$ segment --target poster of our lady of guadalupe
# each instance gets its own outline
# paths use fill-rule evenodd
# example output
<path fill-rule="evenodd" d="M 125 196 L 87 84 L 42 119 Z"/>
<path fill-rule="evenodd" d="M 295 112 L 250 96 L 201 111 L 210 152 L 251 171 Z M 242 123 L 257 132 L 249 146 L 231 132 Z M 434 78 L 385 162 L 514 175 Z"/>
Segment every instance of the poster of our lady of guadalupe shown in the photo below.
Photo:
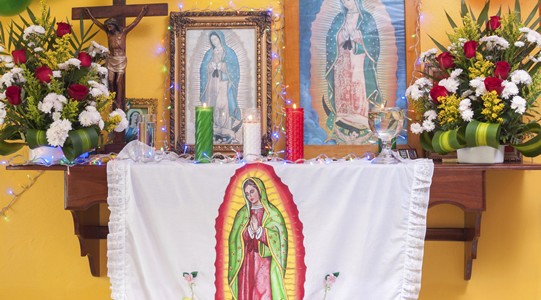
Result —
<path fill-rule="evenodd" d="M 275 173 L 273 168 L 264 164 L 250 164 L 238 169 L 228 185 L 216 222 L 216 294 L 215 299 L 251 300 L 279 300 L 288 299 L 292 300 L 303 299 L 306 268 L 304 261 L 305 252 L 303 243 L 302 224 L 299 219 L 297 207 L 293 201 L 293 197 L 288 188 Z"/>
<path fill-rule="evenodd" d="M 403 0 L 300 0 L 299 6 L 304 9 L 299 10 L 300 30 L 300 59 L 301 105 L 305 110 L 305 131 L 304 142 L 308 145 L 359 145 L 369 143 L 371 136 L 368 126 L 368 110 L 374 106 L 398 106 L 406 109 L 407 104 L 404 96 L 406 85 L 405 13 Z M 400 134 L 399 143 L 406 143 L 405 131 Z"/>

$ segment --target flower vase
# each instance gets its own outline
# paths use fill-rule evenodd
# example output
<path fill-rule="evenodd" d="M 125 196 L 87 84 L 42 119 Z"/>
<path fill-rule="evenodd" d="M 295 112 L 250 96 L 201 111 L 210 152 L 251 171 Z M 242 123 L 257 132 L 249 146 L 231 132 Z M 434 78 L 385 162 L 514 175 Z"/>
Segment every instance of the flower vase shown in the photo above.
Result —
<path fill-rule="evenodd" d="M 45 146 L 41 146 L 33 149 L 29 149 L 29 160 L 34 163 L 47 165 L 54 164 L 59 162 L 65 158 L 62 148 L 58 147 Z"/>
<path fill-rule="evenodd" d="M 474 163 L 482 164 L 503 163 L 505 150 L 505 145 L 500 145 L 499 148 L 495 148 L 488 146 L 479 146 L 466 148 L 462 148 L 457 150 L 457 159 L 459 163 L 469 163 L 476 164 Z"/>

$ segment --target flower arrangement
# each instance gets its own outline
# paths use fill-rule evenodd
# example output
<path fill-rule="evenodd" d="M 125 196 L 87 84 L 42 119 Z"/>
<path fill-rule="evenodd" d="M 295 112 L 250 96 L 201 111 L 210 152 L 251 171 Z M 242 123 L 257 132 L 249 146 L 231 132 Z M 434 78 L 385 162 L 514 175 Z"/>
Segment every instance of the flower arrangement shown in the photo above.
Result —
<path fill-rule="evenodd" d="M 509 144 L 526 156 L 532 157 L 541 154 L 541 128 L 536 110 L 536 101 L 541 92 L 541 74 L 538 69 L 541 65 L 539 23 L 537 7 L 522 22 L 519 1 L 517 0 L 514 10 L 503 16 L 499 15 L 488 17 L 490 1 L 486 3 L 479 16 L 475 16 L 470 8 L 462 1 L 461 14 L 462 24 L 457 24 L 448 16 L 449 21 L 454 31 L 448 35 L 451 44 L 447 47 L 432 39 L 438 48 L 431 49 L 421 54 L 420 59 L 425 65 L 423 76 L 407 89 L 406 94 L 418 116 L 422 116 L 422 121 L 410 124 L 412 133 L 421 135 L 421 143 L 424 149 L 443 154 L 465 147 L 490 146 L 497 148 L 501 145 Z"/>
<path fill-rule="evenodd" d="M 108 53 L 108 49 L 90 40 L 97 32 L 91 34 L 91 27 L 85 30 L 81 19 L 80 37 L 73 33 L 71 25 L 65 22 L 56 22 L 43 0 L 41 1 L 42 12 L 39 19 L 27 8 L 28 19 L 20 16 L 21 24 L 12 21 L 8 30 L 9 34 L 6 42 L 2 24 L 0 24 L 0 95 L 0 155 L 8 155 L 27 145 L 31 148 L 43 146 L 61 147 L 67 160 L 72 161 L 81 154 L 97 147 L 102 134 L 113 131 L 121 132 L 128 126 L 124 111 L 117 109 L 106 116 L 115 94 L 109 92 L 106 85 L 107 69 L 101 65 Z"/>

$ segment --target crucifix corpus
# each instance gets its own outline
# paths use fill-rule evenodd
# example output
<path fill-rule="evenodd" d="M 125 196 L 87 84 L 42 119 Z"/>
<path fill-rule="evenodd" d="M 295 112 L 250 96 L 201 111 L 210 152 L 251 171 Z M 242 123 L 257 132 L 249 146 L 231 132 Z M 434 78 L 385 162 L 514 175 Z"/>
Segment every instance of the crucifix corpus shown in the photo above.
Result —
<path fill-rule="evenodd" d="M 168 16 L 168 3 L 155 4 L 127 5 L 125 0 L 113 0 L 113 6 L 79 7 L 72 9 L 72 20 L 82 19 L 90 19 L 102 30 L 107 34 L 108 42 L 109 54 L 106 62 L 106 66 L 109 72 L 108 77 L 109 90 L 116 93 L 116 96 L 113 108 L 119 108 L 125 110 L 126 87 L 125 72 L 127 63 L 126 54 L 126 36 L 141 20 L 145 16 Z M 124 133 L 115 134 L 114 145 L 125 145 Z M 126 17 L 137 17 L 132 23 L 126 26 Z M 103 19 L 106 18 L 105 22 L 101 23 L 98 19 Z"/>

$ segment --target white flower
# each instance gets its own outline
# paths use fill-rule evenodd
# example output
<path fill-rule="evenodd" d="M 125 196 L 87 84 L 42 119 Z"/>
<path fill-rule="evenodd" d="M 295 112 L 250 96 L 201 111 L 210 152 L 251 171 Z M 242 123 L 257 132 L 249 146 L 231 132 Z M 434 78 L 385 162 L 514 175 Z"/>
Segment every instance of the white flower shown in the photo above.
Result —
<path fill-rule="evenodd" d="M 15 64 L 13 63 L 6 63 L 4 66 L 7 68 L 11 68 L 15 66 Z"/>
<path fill-rule="evenodd" d="M 102 84 L 92 80 L 90 81 L 88 81 L 88 83 L 91 87 L 90 91 L 88 92 L 95 98 L 102 95 L 109 96 L 109 92 L 106 86 Z"/>
<path fill-rule="evenodd" d="M 7 113 L 5 109 L 5 104 L 1 102 L 0 103 L 0 124 L 1 126 L 4 122 L 4 118 L 5 119 Z"/>
<path fill-rule="evenodd" d="M 108 73 L 108 69 L 105 67 L 101 66 L 101 65 L 96 63 L 92 63 L 91 67 L 92 66 L 100 75 L 106 76 Z"/>
<path fill-rule="evenodd" d="M 531 31 L 531 29 L 527 27 L 523 27 L 518 30 L 523 33 L 529 33 L 527 32 Z"/>
<path fill-rule="evenodd" d="M 471 109 L 468 109 L 461 111 L 461 116 L 463 120 L 468 122 L 472 120 L 473 118 L 474 113 L 473 112 Z"/>
<path fill-rule="evenodd" d="M 520 114 L 524 114 L 526 110 L 526 100 L 523 98 L 519 96 L 514 96 L 511 102 L 511 108 L 515 110 L 515 112 L 519 113 Z"/>
<path fill-rule="evenodd" d="M 34 47 L 34 52 L 42 52 L 43 50 L 44 49 L 40 47 L 36 47 L 35 49 Z"/>
<path fill-rule="evenodd" d="M 61 73 L 62 72 L 58 70 L 54 70 L 53 73 L 53 77 L 58 78 L 62 77 Z"/>
<path fill-rule="evenodd" d="M 109 116 L 112 117 L 119 116 L 121 117 L 121 121 L 119 123 L 115 128 L 114 131 L 118 132 L 122 132 L 123 131 L 127 128 L 129 124 L 124 111 L 120 109 L 115 109 L 115 111 L 111 112 Z"/>
<path fill-rule="evenodd" d="M 459 81 L 456 79 L 452 77 L 448 77 L 450 78 L 446 78 L 439 81 L 438 85 L 441 86 L 445 87 L 448 92 L 452 93 L 456 93 L 457 90 L 459 85 Z"/>
<path fill-rule="evenodd" d="M 57 121 L 60 120 L 61 116 L 61 113 L 59 112 L 54 112 L 52 115 L 53 121 Z"/>
<path fill-rule="evenodd" d="M 98 125 L 101 131 L 102 130 L 104 129 L 104 122 L 101 118 L 98 124 Z"/>
<path fill-rule="evenodd" d="M 72 129 L 72 123 L 68 120 L 64 120 L 60 119 L 55 121 L 54 121 L 46 132 L 46 137 L 49 145 L 54 146 L 63 146 L 68 136 L 69 131 Z"/>
<path fill-rule="evenodd" d="M 0 94 L 0 100 L 5 100 L 6 98 L 5 91 L 1 93 Z"/>
<path fill-rule="evenodd" d="M 436 48 L 432 48 L 426 51 L 421 53 L 420 56 L 420 60 L 421 62 L 425 62 L 429 59 L 433 57 L 437 54 L 438 50 Z"/>
<path fill-rule="evenodd" d="M 519 90 L 516 84 L 512 82 L 506 80 L 501 83 L 504 88 L 501 94 L 501 97 L 505 99 L 507 99 L 512 96 L 517 95 L 519 92 Z"/>
<path fill-rule="evenodd" d="M 473 111 L 471 109 L 471 100 L 467 98 L 462 100 L 461 101 L 459 105 L 459 110 L 461 114 L 462 119 L 469 122 L 470 121 L 473 119 L 473 115 L 474 115 Z"/>
<path fill-rule="evenodd" d="M 105 54 L 109 53 L 109 49 L 99 44 L 94 41 L 92 41 L 91 44 L 90 48 L 89 46 L 88 52 L 90 56 L 94 57 L 98 54 L 102 55 Z"/>
<path fill-rule="evenodd" d="M 418 88 L 420 87 L 414 84 L 407 88 L 405 93 L 406 97 L 407 97 L 413 100 L 418 100 L 423 96 L 423 92 Z"/>
<path fill-rule="evenodd" d="M 68 65 L 67 63 L 61 63 L 57 64 L 57 65 L 60 70 L 67 70 L 69 66 Z"/>
<path fill-rule="evenodd" d="M 63 105 L 67 103 L 67 100 L 65 96 L 56 94 L 57 93 L 50 93 L 45 96 L 43 100 L 38 103 L 38 109 L 43 112 L 46 113 L 51 113 L 53 108 L 54 108 L 54 110 L 58 112 L 62 111 L 63 107 Z"/>
<path fill-rule="evenodd" d="M 500 50 L 504 50 L 509 48 L 509 42 L 503 38 L 495 35 L 491 35 L 493 36 L 484 37 L 480 39 L 480 42 L 486 42 L 487 49 L 490 50 L 496 49 Z"/>
<path fill-rule="evenodd" d="M 435 125 L 433 121 L 426 120 L 424 121 L 423 122 L 422 126 L 424 130 L 425 131 L 430 132 L 434 130 L 435 129 Z"/>
<path fill-rule="evenodd" d="M 471 106 L 471 100 L 467 98 L 462 100 L 461 100 L 459 104 L 459 108 L 460 110 L 464 110 L 470 108 Z"/>
<path fill-rule="evenodd" d="M 5 50 L 5 48 L 1 46 L 0 47 L 0 52 L 4 52 Z"/>
<path fill-rule="evenodd" d="M 87 106 L 84 111 L 81 112 L 79 116 L 79 121 L 83 127 L 88 127 L 92 125 L 96 125 L 102 120 L 101 117 L 100 113 L 97 111 L 95 107 L 91 106 Z"/>
<path fill-rule="evenodd" d="M 473 88 L 475 88 L 476 94 L 476 96 L 480 96 L 486 93 L 487 92 L 486 88 L 484 84 L 484 79 L 486 78 L 481 77 L 477 77 L 477 78 L 470 80 L 470 86 Z"/>
<path fill-rule="evenodd" d="M 522 47 L 526 44 L 525 43 L 521 41 L 518 41 L 514 43 L 514 46 L 518 48 Z"/>
<path fill-rule="evenodd" d="M 40 34 L 40 35 L 45 33 L 45 29 L 41 26 L 37 25 L 32 25 L 24 29 L 23 40 L 27 40 L 29 36 L 29 35 L 34 34 Z"/>
<path fill-rule="evenodd" d="M 524 70 L 517 70 L 511 73 L 511 81 L 516 84 L 524 84 L 529 85 L 532 83 L 532 79 L 528 72 Z"/>
<path fill-rule="evenodd" d="M 14 74 L 10 72 L 6 72 L 0 79 L 0 84 L 2 84 L 6 87 L 10 87 L 14 82 L 13 74 L 14 76 Z"/>
<path fill-rule="evenodd" d="M 540 35 L 537 31 L 531 30 L 526 33 L 526 39 L 531 43 L 535 43 L 539 44 L 539 43 L 541 39 L 541 33 Z"/>
<path fill-rule="evenodd" d="M 437 118 L 437 114 L 435 110 L 429 110 L 425 112 L 424 115 L 423 115 L 426 120 L 431 121 L 436 119 Z"/>
<path fill-rule="evenodd" d="M 423 132 L 423 126 L 422 128 L 421 124 L 417 123 L 413 123 L 412 125 L 411 123 L 410 129 L 413 134 L 419 134 Z"/>
<path fill-rule="evenodd" d="M 453 70 L 450 75 L 451 78 L 455 78 L 461 75 L 463 71 L 462 69 L 458 68 L 454 70 Z"/>
<path fill-rule="evenodd" d="M 75 58 L 71 58 L 66 61 L 66 62 L 68 65 L 72 65 L 78 68 L 80 68 L 81 62 L 79 59 Z"/>

